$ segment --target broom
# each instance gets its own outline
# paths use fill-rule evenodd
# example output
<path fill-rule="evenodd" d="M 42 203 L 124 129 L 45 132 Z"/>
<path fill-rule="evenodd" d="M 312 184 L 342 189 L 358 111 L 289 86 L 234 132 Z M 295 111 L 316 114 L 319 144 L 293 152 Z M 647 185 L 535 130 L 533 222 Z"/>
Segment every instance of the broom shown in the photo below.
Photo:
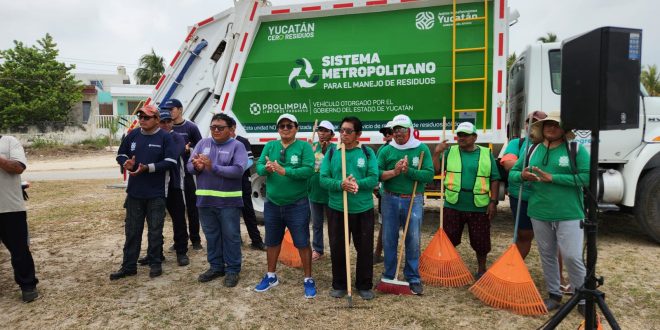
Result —
<path fill-rule="evenodd" d="M 523 184 L 521 182 L 519 193 L 518 204 L 512 244 L 504 253 L 469 290 L 479 299 L 486 304 L 496 308 L 507 309 L 522 315 L 544 315 L 548 312 L 539 292 L 534 283 L 516 245 L 522 195 Z M 530 148 L 526 146 L 525 158 L 523 162 L 523 170 L 527 165 L 527 154 Z M 529 139 L 529 125 L 526 133 Z"/>
<path fill-rule="evenodd" d="M 290 267 L 298 268 L 302 268 L 302 262 L 299 253 L 298 249 L 294 246 L 292 238 L 290 233 L 288 229 L 286 229 L 284 237 L 281 244 L 281 249 L 279 254 L 278 259 L 281 263 Z"/>
<path fill-rule="evenodd" d="M 349 237 L 348 216 L 348 212 L 347 191 L 343 190 L 343 213 L 344 235 L 345 259 L 346 266 L 347 288 L 347 299 L 349 307 L 353 307 L 352 294 L 351 272 L 350 255 Z M 346 180 L 346 161 L 345 144 L 341 142 L 340 146 L 341 150 L 342 172 L 342 181 Z"/>
<path fill-rule="evenodd" d="M 430 285 L 437 286 L 460 287 L 471 283 L 475 280 L 472 275 L 446 234 L 443 229 L 444 199 L 445 158 L 442 157 L 441 174 L 440 225 L 439 229 L 429 244 L 420 257 L 419 271 L 424 282 Z M 443 131 L 442 140 L 445 141 L 445 131 L 446 117 L 443 117 Z"/>
<path fill-rule="evenodd" d="M 410 218 L 415 197 L 418 181 L 415 181 L 413 187 L 411 198 L 402 237 L 398 255 L 397 266 L 394 279 L 390 280 L 381 277 L 381 280 L 376 287 L 376 290 L 385 293 L 401 295 L 413 295 L 408 282 L 398 280 L 399 273 L 402 259 L 403 259 L 403 249 L 409 225 Z M 424 152 L 422 151 L 419 158 L 418 165 L 418 170 L 421 169 L 421 165 L 423 160 Z"/>

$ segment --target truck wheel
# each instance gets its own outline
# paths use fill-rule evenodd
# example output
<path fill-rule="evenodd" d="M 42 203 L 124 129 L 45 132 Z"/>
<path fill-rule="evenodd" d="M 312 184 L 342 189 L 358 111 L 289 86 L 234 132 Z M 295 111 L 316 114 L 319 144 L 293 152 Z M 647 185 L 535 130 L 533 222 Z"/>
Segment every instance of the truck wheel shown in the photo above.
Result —
<path fill-rule="evenodd" d="M 635 216 L 641 228 L 653 239 L 660 244 L 660 197 L 660 168 L 655 168 L 644 175 L 638 183 L 634 210 Z"/>
<path fill-rule="evenodd" d="M 250 178 L 251 182 L 252 194 L 251 194 L 253 206 L 258 222 L 263 222 L 264 204 L 266 200 L 266 178 L 255 173 Z"/>

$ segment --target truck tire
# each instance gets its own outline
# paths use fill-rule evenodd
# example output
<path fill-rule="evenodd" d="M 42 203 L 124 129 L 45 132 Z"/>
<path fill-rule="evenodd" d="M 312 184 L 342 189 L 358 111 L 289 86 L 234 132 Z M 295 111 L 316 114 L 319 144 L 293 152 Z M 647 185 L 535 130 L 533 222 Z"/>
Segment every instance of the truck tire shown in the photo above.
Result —
<path fill-rule="evenodd" d="M 251 194 L 253 206 L 258 222 L 263 223 L 264 204 L 266 200 L 266 178 L 255 173 L 250 177 L 252 192 Z"/>
<path fill-rule="evenodd" d="M 643 176 L 638 183 L 634 211 L 638 223 L 642 229 L 656 242 L 660 243 L 660 168 L 654 168 Z"/>

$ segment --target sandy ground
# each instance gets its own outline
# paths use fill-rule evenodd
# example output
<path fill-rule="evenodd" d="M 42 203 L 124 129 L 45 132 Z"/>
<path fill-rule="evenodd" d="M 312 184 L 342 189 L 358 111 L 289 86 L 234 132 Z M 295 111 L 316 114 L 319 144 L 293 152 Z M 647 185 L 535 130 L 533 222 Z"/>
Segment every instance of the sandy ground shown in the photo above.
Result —
<path fill-rule="evenodd" d="M 22 175 L 22 180 L 33 181 L 56 180 L 73 180 L 96 179 L 116 179 L 121 182 L 122 177 L 115 159 L 116 155 L 116 150 L 108 150 L 89 153 L 76 154 L 72 154 L 65 156 L 48 156 L 44 157 L 34 156 L 29 156 L 27 169 Z"/>
<path fill-rule="evenodd" d="M 148 268 L 140 267 L 137 276 L 113 282 L 108 281 L 108 274 L 119 268 L 122 256 L 124 211 L 121 206 L 125 194 L 120 189 L 106 189 L 107 180 L 33 182 L 28 214 L 30 227 L 31 246 L 37 269 L 41 298 L 30 304 L 20 303 L 20 292 L 14 282 L 8 252 L 0 247 L 0 328 L 21 329 L 56 328 L 174 328 L 198 329 L 239 328 L 261 329 L 322 328 L 417 328 L 532 329 L 541 326 L 550 316 L 524 317 L 486 306 L 464 288 L 443 288 L 426 286 L 424 296 L 404 297 L 378 294 L 375 300 L 367 302 L 355 297 L 355 309 L 346 309 L 346 301 L 328 297 L 331 280 L 329 255 L 313 265 L 319 291 L 317 299 L 307 300 L 302 297 L 302 271 L 278 265 L 281 285 L 266 293 L 254 293 L 253 288 L 265 271 L 265 253 L 248 249 L 249 239 L 243 226 L 243 262 L 240 282 L 236 288 L 224 288 L 221 280 L 198 284 L 197 276 L 208 268 L 204 251 L 190 251 L 191 263 L 188 267 L 177 267 L 174 253 L 165 252 L 164 275 L 155 279 L 148 278 Z M 660 329 L 659 246 L 645 237 L 629 215 L 618 213 L 604 214 L 599 239 L 598 275 L 605 276 L 604 290 L 608 302 L 623 329 Z M 510 212 L 501 204 L 500 213 L 493 223 L 493 248 L 489 258 L 489 265 L 510 245 L 512 225 Z M 429 243 L 438 225 L 438 213 L 431 210 L 433 203 L 428 203 L 422 238 L 423 248 Z M 536 285 L 544 297 L 546 292 L 535 246 L 526 262 Z M 464 235 L 464 243 L 457 248 L 469 268 L 475 268 L 475 258 Z M 575 329 L 580 321 L 577 312 L 572 312 L 560 329 Z M 168 219 L 164 232 L 166 249 L 172 244 L 171 223 Z M 374 270 L 375 281 L 379 278 L 383 265 L 377 263 Z"/>

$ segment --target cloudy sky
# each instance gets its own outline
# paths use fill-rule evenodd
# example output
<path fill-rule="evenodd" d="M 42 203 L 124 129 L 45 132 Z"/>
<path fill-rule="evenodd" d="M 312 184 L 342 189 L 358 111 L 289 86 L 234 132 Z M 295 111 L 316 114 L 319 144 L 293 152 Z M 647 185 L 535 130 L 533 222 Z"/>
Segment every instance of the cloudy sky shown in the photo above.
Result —
<path fill-rule="evenodd" d="M 0 21 L 0 49 L 13 48 L 13 39 L 31 44 L 49 32 L 54 38 L 60 51 L 60 60 L 78 65 L 76 71 L 85 72 L 108 73 L 115 72 L 117 64 L 125 66 L 131 74 L 137 66 L 139 57 L 153 49 L 169 62 L 187 34 L 187 27 L 224 10 L 232 6 L 234 0 L 123 0 L 101 1 L 79 0 L 0 0 L 3 15 Z M 527 44 L 535 42 L 538 37 L 553 31 L 561 40 L 603 25 L 643 28 L 642 64 L 660 64 L 660 20 L 654 17 L 657 13 L 657 0 L 554 0 L 550 1 L 530 0 L 509 0 L 509 7 L 520 12 L 519 22 L 510 29 L 510 51 L 519 53 Z M 271 0 L 272 6 L 317 1 L 299 0 Z"/>

